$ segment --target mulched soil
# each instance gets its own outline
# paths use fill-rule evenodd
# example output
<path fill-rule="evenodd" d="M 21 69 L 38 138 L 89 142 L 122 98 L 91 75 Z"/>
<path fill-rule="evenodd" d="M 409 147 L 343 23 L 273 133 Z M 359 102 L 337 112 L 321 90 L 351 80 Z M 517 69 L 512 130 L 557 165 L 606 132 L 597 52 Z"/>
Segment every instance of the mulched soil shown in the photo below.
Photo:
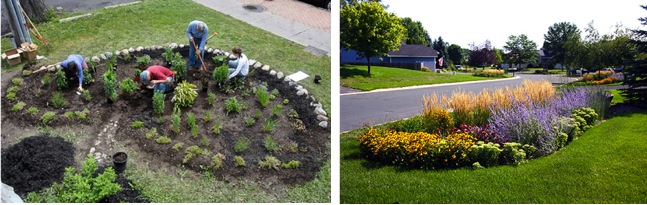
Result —
<path fill-rule="evenodd" d="M 132 181 L 126 178 L 124 174 L 118 174 L 115 182 L 119 184 L 123 188 L 115 194 L 100 200 L 99 203 L 149 203 L 150 201 L 142 196 L 140 191 L 131 187 Z M 106 167 L 101 165 L 97 171 L 97 175 L 99 173 L 103 173 Z"/>
<path fill-rule="evenodd" d="M 262 70 L 250 68 L 250 73 L 244 81 L 243 86 L 231 93 L 225 93 L 211 80 L 207 92 L 198 91 L 198 96 L 191 108 L 182 108 L 181 134 L 175 134 L 172 130 L 173 96 L 172 92 L 166 93 L 165 108 L 162 119 L 152 112 L 152 90 L 141 90 L 130 96 L 120 95 L 116 102 L 108 103 L 104 95 L 102 75 L 106 69 L 103 61 L 93 75 L 95 82 L 83 87 L 91 92 L 92 100 L 88 102 L 74 92 L 76 82 L 71 82 L 69 87 L 59 91 L 56 87 L 53 73 L 42 72 L 23 77 L 24 82 L 16 96 L 18 100 L 27 104 L 22 112 L 12 112 L 11 107 L 16 102 L 7 102 L 5 95 L 7 88 L 3 89 L 2 121 L 10 123 L 18 127 L 31 128 L 42 126 L 40 118 L 46 111 L 54 111 L 58 115 L 47 125 L 52 127 L 75 126 L 89 126 L 95 128 L 88 135 L 95 138 L 112 118 L 119 120 L 114 138 L 129 149 L 138 151 L 143 160 L 148 162 L 150 169 L 155 170 L 161 166 L 170 165 L 200 171 L 211 165 L 211 157 L 217 153 L 225 154 L 226 159 L 222 168 L 213 172 L 219 180 L 227 181 L 248 180 L 268 185 L 267 190 L 275 189 L 277 185 L 281 187 L 301 184 L 314 179 L 325 161 L 330 159 L 330 128 L 319 127 L 309 99 L 303 96 L 296 96 L 296 89 L 270 75 L 264 74 Z M 163 50 L 144 51 L 131 53 L 131 60 L 126 62 L 121 58 L 117 60 L 117 82 L 134 77 L 137 66 L 134 57 L 149 54 L 153 60 L 151 64 L 162 65 L 166 64 L 161 56 Z M 296 160 L 300 162 L 300 167 L 296 169 L 265 170 L 260 168 L 259 161 L 264 160 L 266 155 L 274 156 L 282 162 Z M 281 93 L 263 109 L 251 89 L 263 83 L 267 83 L 268 90 L 278 89 Z M 188 70 L 186 81 L 196 85 L 198 89 L 202 88 L 200 80 L 203 74 L 210 76 L 215 66 L 212 59 L 215 55 L 207 52 L 204 59 L 208 70 L 207 74 L 197 70 Z M 288 99 L 290 104 L 284 105 L 278 117 L 271 117 L 277 121 L 275 129 L 270 132 L 263 131 L 262 126 L 269 117 L 273 107 L 283 103 L 284 99 Z M 239 113 L 225 114 L 225 99 L 235 97 L 248 107 Z M 210 152 L 194 157 L 189 163 L 183 163 L 185 148 L 194 145 Z M 83 121 L 61 117 L 66 111 L 80 111 L 86 108 L 90 110 L 89 120 Z M 146 139 L 145 134 L 155 127 L 160 136 L 169 136 L 173 141 L 169 144 L 157 144 L 154 139 Z M 50 100 L 53 92 L 59 92 L 69 101 L 68 105 L 58 109 L 52 107 Z M 195 114 L 200 131 L 197 137 L 192 136 L 186 122 L 188 112 Z M 234 153 L 234 142 L 243 137 L 250 139 L 252 143 L 247 150 L 241 153 Z M 281 151 L 267 152 L 263 144 L 267 136 L 271 136 L 279 145 Z M 249 127 L 245 125 L 245 117 L 252 117 L 257 109 L 262 110 L 262 117 L 256 120 L 254 125 Z M 289 118 L 288 114 L 291 109 L 296 110 L 305 130 L 295 129 L 298 120 Z M 218 117 L 222 123 L 221 134 L 212 134 L 208 132 Z M 238 168 L 234 164 L 234 156 L 240 156 L 245 159 L 247 166 Z M 208 92 L 216 93 L 217 99 L 214 106 L 208 105 L 207 100 Z M 145 128 L 133 129 L 130 124 L 135 121 L 145 122 Z M 50 75 L 52 83 L 46 87 L 40 81 L 45 75 Z M 32 115 L 25 113 L 30 106 L 39 107 L 39 113 Z M 188 54 L 188 47 L 174 49 L 186 58 Z M 297 142 L 299 152 L 290 152 L 289 145 Z M 177 142 L 183 142 L 184 146 L 178 152 L 172 148 Z M 213 118 L 209 123 L 202 119 L 206 113 L 211 113 Z M 24 69 L 37 70 L 41 65 L 28 65 Z M 79 145 L 88 148 L 93 145 Z M 201 140 L 204 136 L 208 141 Z M 86 142 L 93 142 L 92 138 Z"/>
<path fill-rule="evenodd" d="M 13 187 L 15 192 L 21 196 L 33 191 L 38 191 L 44 188 L 51 186 L 53 182 L 59 182 L 62 180 L 65 168 L 74 164 L 74 149 L 71 143 L 64 141 L 61 137 L 38 136 L 29 137 L 14 145 L 2 151 L 2 165 L 1 169 L 2 175 L 2 182 Z"/>

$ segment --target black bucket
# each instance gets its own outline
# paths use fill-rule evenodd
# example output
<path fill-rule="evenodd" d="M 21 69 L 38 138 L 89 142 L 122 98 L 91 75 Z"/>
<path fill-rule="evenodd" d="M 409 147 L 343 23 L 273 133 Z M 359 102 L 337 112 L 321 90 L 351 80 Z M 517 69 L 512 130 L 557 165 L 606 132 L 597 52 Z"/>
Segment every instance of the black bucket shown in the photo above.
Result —
<path fill-rule="evenodd" d="M 119 173 L 123 172 L 126 168 L 128 155 L 126 153 L 122 152 L 116 152 L 112 157 L 114 165 L 114 168 L 117 173 Z"/>

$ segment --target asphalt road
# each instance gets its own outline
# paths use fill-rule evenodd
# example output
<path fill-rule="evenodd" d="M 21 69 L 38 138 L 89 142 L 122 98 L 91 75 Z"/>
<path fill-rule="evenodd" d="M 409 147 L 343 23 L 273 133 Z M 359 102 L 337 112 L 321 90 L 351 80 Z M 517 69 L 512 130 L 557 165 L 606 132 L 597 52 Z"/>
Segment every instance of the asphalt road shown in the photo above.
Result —
<path fill-rule="evenodd" d="M 340 132 L 343 132 L 363 127 L 365 125 L 373 125 L 380 124 L 414 116 L 422 113 L 423 96 L 435 93 L 439 95 L 444 95 L 451 96 L 453 91 L 462 90 L 477 93 L 485 89 L 494 89 L 509 86 L 516 86 L 521 84 L 524 79 L 535 80 L 547 79 L 554 84 L 561 84 L 576 80 L 573 78 L 543 75 L 526 75 L 518 74 L 518 78 L 500 80 L 496 81 L 487 81 L 467 83 L 437 85 L 433 85 L 429 87 L 409 88 L 386 90 L 380 90 L 369 92 L 342 93 L 340 97 Z"/>

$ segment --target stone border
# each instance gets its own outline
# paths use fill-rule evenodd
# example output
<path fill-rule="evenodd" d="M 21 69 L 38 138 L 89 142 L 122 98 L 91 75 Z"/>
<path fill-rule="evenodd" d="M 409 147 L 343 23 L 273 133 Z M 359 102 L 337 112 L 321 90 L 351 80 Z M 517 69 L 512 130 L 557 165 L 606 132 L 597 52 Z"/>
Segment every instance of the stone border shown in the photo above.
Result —
<path fill-rule="evenodd" d="M 283 72 L 271 69 L 270 65 L 264 64 L 253 59 L 249 59 L 249 64 L 252 69 L 259 69 L 265 72 L 261 72 L 275 77 L 280 80 L 283 79 L 283 82 L 288 84 L 296 90 L 295 94 L 310 100 L 310 107 L 313 107 L 312 111 L 317 117 L 318 124 L 320 127 L 327 128 L 329 124 L 329 118 L 326 112 L 323 108 L 323 105 L 317 101 L 314 95 L 309 93 L 304 87 L 283 74 Z M 97 56 L 88 57 L 84 57 L 84 59 L 91 59 L 94 63 L 99 63 L 108 59 L 115 55 L 119 55 L 124 56 L 130 53 L 143 51 L 144 50 L 150 51 L 155 50 L 164 50 L 166 46 L 155 45 L 151 46 L 139 46 L 135 48 L 131 47 L 126 49 L 103 53 Z M 233 54 L 214 48 L 205 48 L 206 52 L 215 55 L 224 55 L 229 57 Z M 38 71 L 43 70 L 54 71 L 60 68 L 60 62 L 58 63 L 40 67 Z M 183 48 L 188 45 L 173 43 L 168 44 L 172 49 L 179 48 Z"/>

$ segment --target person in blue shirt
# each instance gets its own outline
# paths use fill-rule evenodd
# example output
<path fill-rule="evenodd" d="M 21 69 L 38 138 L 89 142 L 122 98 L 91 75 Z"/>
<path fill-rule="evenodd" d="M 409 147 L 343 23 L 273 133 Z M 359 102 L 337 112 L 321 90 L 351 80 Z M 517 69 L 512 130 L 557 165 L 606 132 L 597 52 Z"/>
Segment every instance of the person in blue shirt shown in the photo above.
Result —
<path fill-rule="evenodd" d="M 83 73 L 83 69 L 87 69 L 88 67 L 86 62 L 82 56 L 78 54 L 72 54 L 68 56 L 68 58 L 60 63 L 61 69 L 61 70 L 65 72 L 66 76 L 66 77 L 70 78 L 75 76 L 78 77 L 79 86 L 78 87 L 78 91 L 82 91 L 83 89 L 82 87 L 84 75 Z"/>
<path fill-rule="evenodd" d="M 203 51 L 208 37 L 208 28 L 206 24 L 201 21 L 195 20 L 189 23 L 187 28 L 186 33 L 189 39 L 189 53 L 188 66 L 193 67 L 200 68 L 202 65 L 199 59 L 195 56 L 197 52 L 200 57 L 204 57 Z M 197 47 L 198 45 L 198 49 L 195 48 L 193 43 L 194 41 Z"/>
<path fill-rule="evenodd" d="M 249 69 L 249 62 L 245 54 L 242 53 L 242 49 L 240 47 L 236 47 L 232 49 L 232 52 L 235 58 L 235 60 L 231 60 L 228 62 L 229 66 L 229 74 L 228 79 L 234 78 L 235 77 L 239 79 L 241 79 L 248 75 Z"/>

